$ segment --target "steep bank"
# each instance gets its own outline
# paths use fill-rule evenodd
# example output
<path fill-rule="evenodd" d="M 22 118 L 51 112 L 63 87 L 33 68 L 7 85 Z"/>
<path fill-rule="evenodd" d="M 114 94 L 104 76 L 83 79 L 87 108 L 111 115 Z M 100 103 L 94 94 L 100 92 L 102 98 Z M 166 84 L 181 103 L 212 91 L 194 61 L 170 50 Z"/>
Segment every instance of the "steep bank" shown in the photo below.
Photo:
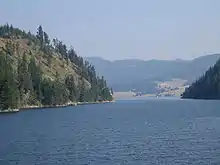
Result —
<path fill-rule="evenodd" d="M 70 48 L 61 41 L 57 39 L 50 39 L 47 33 L 43 30 L 42 25 L 38 27 L 36 36 L 28 31 L 28 33 L 24 31 L 7 24 L 0 27 L 0 68 L 1 66 L 0 75 L 0 109 L 14 109 L 21 108 L 27 105 L 30 106 L 48 106 L 65 105 L 70 102 L 85 102 L 108 101 L 112 100 L 112 94 L 103 76 L 99 78 L 96 74 L 95 68 L 82 58 L 77 55 L 73 47 Z"/>
<path fill-rule="evenodd" d="M 190 86 L 185 91 L 182 95 L 182 98 L 195 99 L 220 99 L 220 60 L 218 60 L 214 66 L 209 68 L 203 76 L 202 76 Z"/>

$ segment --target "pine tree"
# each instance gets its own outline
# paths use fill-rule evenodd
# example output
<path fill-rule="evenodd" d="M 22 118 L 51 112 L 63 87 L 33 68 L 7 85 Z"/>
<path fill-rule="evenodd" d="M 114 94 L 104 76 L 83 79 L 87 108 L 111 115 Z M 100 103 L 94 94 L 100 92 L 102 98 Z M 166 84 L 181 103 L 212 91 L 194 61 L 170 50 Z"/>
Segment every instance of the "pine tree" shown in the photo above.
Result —
<path fill-rule="evenodd" d="M 47 33 L 45 32 L 43 32 L 44 38 L 44 42 L 47 47 L 50 43 L 49 37 Z"/>
<path fill-rule="evenodd" d="M 40 41 L 40 46 L 42 50 L 44 46 L 44 34 L 42 26 L 40 25 L 37 30 L 37 35 L 36 36 L 39 41 Z"/>
<path fill-rule="evenodd" d="M 17 108 L 19 103 L 19 94 L 16 82 L 16 76 L 14 75 L 13 66 L 12 68 L 13 62 L 8 56 L 9 55 L 1 55 L 0 58 L 0 67 L 2 68 L 0 72 L 0 108 L 3 109 L 13 108 Z"/>
<path fill-rule="evenodd" d="M 75 82 L 73 75 L 70 75 L 66 77 L 65 81 L 65 85 L 66 87 L 69 91 L 69 98 L 72 102 L 76 101 L 77 96 L 77 92 L 78 92 L 76 87 Z"/>
<path fill-rule="evenodd" d="M 28 65 L 27 54 L 23 54 L 23 56 L 21 60 L 19 60 L 18 65 L 18 70 L 19 86 L 20 90 L 22 90 L 23 89 L 26 94 L 28 92 L 28 90 L 32 90 L 33 87 L 32 82 L 31 75 L 29 71 Z"/>
<path fill-rule="evenodd" d="M 80 82 L 79 87 L 79 94 L 78 101 L 80 102 L 84 102 L 85 100 L 84 96 L 85 98 L 84 94 L 85 96 L 85 81 L 82 74 L 84 73 L 81 72 L 79 79 L 79 84 Z"/>
<path fill-rule="evenodd" d="M 33 55 L 30 60 L 30 62 L 28 66 L 28 70 L 30 74 L 34 90 L 39 90 L 40 83 L 42 75 L 41 69 L 39 64 L 37 67 L 36 63 L 35 58 Z"/>

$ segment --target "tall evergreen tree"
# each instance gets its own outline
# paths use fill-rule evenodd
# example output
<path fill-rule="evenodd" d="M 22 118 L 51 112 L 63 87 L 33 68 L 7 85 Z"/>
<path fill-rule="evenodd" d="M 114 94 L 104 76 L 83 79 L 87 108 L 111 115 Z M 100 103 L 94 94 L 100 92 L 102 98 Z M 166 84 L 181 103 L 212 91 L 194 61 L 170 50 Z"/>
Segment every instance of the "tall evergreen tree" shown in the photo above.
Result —
<path fill-rule="evenodd" d="M 79 91 L 79 95 L 78 100 L 80 102 L 84 102 L 85 100 L 84 96 L 85 98 L 84 94 L 85 96 L 85 79 L 84 81 L 82 70 L 79 78 L 79 87 L 78 85 L 79 90 L 77 91 Z"/>
<path fill-rule="evenodd" d="M 37 38 L 40 42 L 41 49 L 43 49 L 44 43 L 44 34 L 42 26 L 40 25 L 37 30 L 37 35 L 36 36 Z"/>
<path fill-rule="evenodd" d="M 49 37 L 47 33 L 45 32 L 43 32 L 44 36 L 44 42 L 46 46 L 47 44 L 47 47 L 50 43 Z"/>
<path fill-rule="evenodd" d="M 20 90 L 24 90 L 25 94 L 26 92 L 27 94 L 28 90 L 31 90 L 33 86 L 32 85 L 32 81 L 31 76 L 29 72 L 28 65 L 27 54 L 24 54 L 22 58 L 22 60 L 19 60 L 18 65 L 18 70 L 19 86 Z"/>
<path fill-rule="evenodd" d="M 78 94 L 77 88 L 75 84 L 74 76 L 72 75 L 70 75 L 66 77 L 65 82 L 66 87 L 69 91 L 69 97 L 70 101 L 75 102 L 77 97 L 77 92 Z"/>
<path fill-rule="evenodd" d="M 15 76 L 12 65 L 13 65 L 13 61 L 7 56 L 9 55 L 2 54 L 4 55 L 0 55 L 0 67 L 2 68 L 0 72 L 0 109 L 17 108 L 19 104 L 19 94 L 16 81 Z"/>

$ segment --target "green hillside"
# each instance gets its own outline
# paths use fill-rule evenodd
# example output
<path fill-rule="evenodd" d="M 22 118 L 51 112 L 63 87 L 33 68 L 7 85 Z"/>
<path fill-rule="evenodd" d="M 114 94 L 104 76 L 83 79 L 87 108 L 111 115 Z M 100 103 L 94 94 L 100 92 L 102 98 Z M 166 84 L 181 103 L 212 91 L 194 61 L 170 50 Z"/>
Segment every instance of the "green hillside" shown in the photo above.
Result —
<path fill-rule="evenodd" d="M 94 66 L 90 65 L 88 61 L 83 60 L 83 58 L 78 56 L 73 48 L 66 45 L 61 41 L 57 39 L 50 39 L 48 35 L 40 25 L 37 29 L 37 35 L 15 28 L 11 25 L 6 24 L 6 25 L 0 27 L 0 68 L 1 66 L 0 75 L 0 109 L 15 108 L 20 108 L 29 105 L 61 105 L 70 102 L 88 102 L 112 100 L 111 93 L 104 78 L 97 76 Z"/>

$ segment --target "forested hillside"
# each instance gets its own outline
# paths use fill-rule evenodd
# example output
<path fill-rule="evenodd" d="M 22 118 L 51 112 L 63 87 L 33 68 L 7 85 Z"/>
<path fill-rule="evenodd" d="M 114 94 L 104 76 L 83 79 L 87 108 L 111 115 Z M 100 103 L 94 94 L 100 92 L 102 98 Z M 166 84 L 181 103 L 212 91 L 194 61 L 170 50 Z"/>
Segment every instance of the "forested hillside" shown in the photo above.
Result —
<path fill-rule="evenodd" d="M 220 99 L 220 60 L 218 60 L 215 65 L 206 71 L 206 73 L 192 84 L 189 88 L 188 87 L 182 95 L 182 98 L 199 99 Z"/>
<path fill-rule="evenodd" d="M 95 68 L 82 58 L 77 55 L 73 47 L 68 48 L 63 42 L 57 39 L 50 39 L 48 35 L 40 25 L 37 29 L 37 34 L 35 35 L 30 32 L 26 32 L 17 28 L 15 28 L 11 25 L 6 24 L 6 25 L 0 27 L 0 109 L 19 108 L 30 105 L 60 105 L 72 102 L 92 102 L 97 101 L 112 100 L 112 94 L 109 89 L 106 82 L 103 77 L 98 77 L 96 74 Z"/>

